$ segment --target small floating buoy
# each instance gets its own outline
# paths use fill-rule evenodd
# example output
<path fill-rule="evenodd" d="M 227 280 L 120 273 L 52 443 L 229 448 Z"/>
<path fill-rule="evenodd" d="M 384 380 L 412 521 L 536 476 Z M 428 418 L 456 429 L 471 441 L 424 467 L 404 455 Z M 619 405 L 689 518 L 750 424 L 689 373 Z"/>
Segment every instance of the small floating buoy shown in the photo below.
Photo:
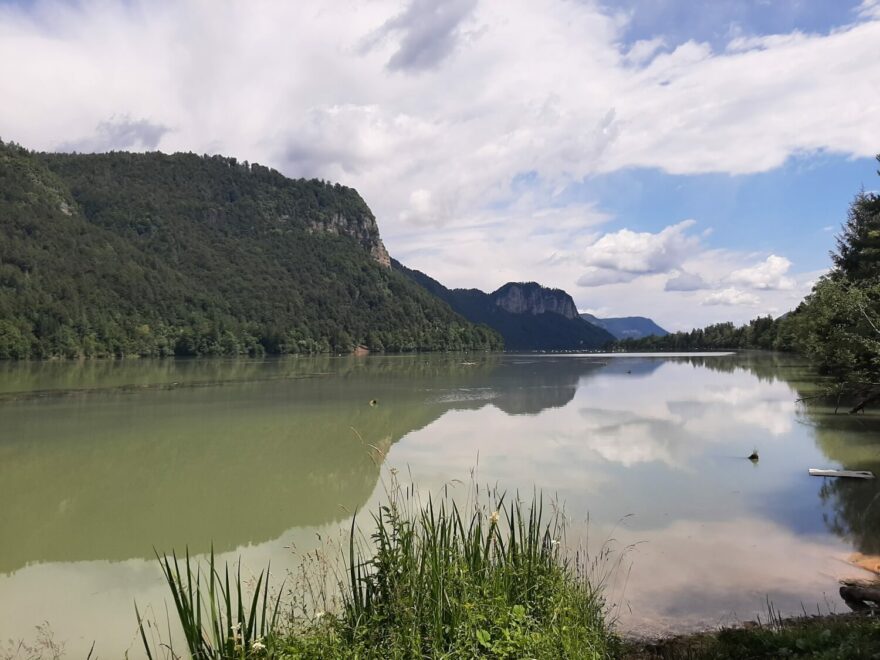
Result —
<path fill-rule="evenodd" d="M 758 450 L 754 449 L 752 453 L 748 456 L 748 460 L 752 461 L 753 462 L 757 462 L 759 461 L 759 457 Z"/>
<path fill-rule="evenodd" d="M 376 399 L 372 399 L 369 403 L 370 406 L 374 406 L 378 405 L 378 400 Z"/>

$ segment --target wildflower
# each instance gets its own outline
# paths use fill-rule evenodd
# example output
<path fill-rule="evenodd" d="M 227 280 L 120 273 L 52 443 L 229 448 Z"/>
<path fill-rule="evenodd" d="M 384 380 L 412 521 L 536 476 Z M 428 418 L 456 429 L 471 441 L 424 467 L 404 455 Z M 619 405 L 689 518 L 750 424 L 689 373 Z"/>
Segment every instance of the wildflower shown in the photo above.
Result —
<path fill-rule="evenodd" d="M 260 638 L 254 640 L 251 645 L 252 651 L 259 653 L 266 650 L 266 645 L 262 642 Z"/>
<path fill-rule="evenodd" d="M 315 617 L 316 619 L 320 619 L 325 616 L 326 613 L 323 611 L 318 611 L 317 613 L 316 611 Z"/>
<path fill-rule="evenodd" d="M 493 525 L 497 525 L 500 518 L 500 514 L 496 509 L 490 516 L 490 523 Z"/>

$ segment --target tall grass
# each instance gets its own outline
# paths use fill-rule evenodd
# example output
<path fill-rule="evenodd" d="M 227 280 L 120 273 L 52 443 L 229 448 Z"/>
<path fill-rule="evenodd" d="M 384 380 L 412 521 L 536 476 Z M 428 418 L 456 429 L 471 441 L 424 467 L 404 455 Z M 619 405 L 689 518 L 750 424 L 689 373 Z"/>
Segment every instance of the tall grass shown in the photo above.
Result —
<path fill-rule="evenodd" d="M 527 503 L 495 491 L 474 489 L 466 502 L 458 503 L 445 488 L 439 497 L 422 500 L 413 486 L 403 488 L 394 481 L 388 492 L 388 502 L 372 514 L 372 532 L 363 535 L 353 518 L 338 582 L 340 605 L 334 612 L 286 622 L 283 633 L 276 618 L 279 601 L 271 608 L 266 582 L 261 575 L 249 605 L 243 605 L 240 585 L 237 591 L 237 608 L 232 608 L 228 575 L 222 580 L 211 562 L 208 595 L 200 595 L 204 587 L 197 577 L 193 580 L 188 556 L 182 572 L 176 560 L 163 559 L 163 567 L 192 657 L 216 659 L 261 657 L 456 658 L 600 658 L 611 657 L 618 645 L 606 617 L 603 574 L 597 569 L 606 563 L 607 549 L 591 560 L 585 553 L 567 553 L 563 513 L 537 493 Z M 226 629 L 241 622 L 241 639 L 231 640 Z M 256 652 L 248 641 L 260 637 Z M 206 602 L 209 617 L 199 618 Z"/>
<path fill-rule="evenodd" d="M 175 555 L 159 557 L 159 561 L 174 602 L 175 612 L 182 629 L 188 653 L 194 660 L 226 660 L 250 658 L 273 654 L 276 641 L 280 594 L 272 601 L 269 596 L 268 570 L 259 574 L 251 596 L 247 597 L 247 586 L 243 583 L 239 563 L 231 582 L 228 563 L 221 574 L 216 568 L 214 554 L 212 549 L 206 575 L 187 553 L 183 563 Z M 158 657 L 180 658 L 173 645 L 173 636 L 169 633 L 167 640 L 157 643 L 148 638 L 153 623 L 144 620 L 135 604 L 140 635 L 147 657 L 152 660 Z"/>

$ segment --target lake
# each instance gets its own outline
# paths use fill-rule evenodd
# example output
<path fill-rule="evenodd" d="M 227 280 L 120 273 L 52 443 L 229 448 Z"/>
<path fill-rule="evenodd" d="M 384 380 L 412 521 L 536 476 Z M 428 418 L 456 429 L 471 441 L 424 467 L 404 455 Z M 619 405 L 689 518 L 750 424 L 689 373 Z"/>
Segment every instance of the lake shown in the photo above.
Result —
<path fill-rule="evenodd" d="M 842 415 L 811 400 L 796 402 L 817 392 L 816 378 L 799 358 L 764 354 L 705 354 L 697 356 L 569 355 L 387 356 L 245 360 L 1 363 L 0 372 L 0 638 L 33 641 L 44 622 L 71 657 L 84 657 L 93 641 L 99 658 L 141 657 L 133 604 L 164 614 L 166 590 L 152 550 L 205 553 L 212 547 L 225 560 L 241 559 L 244 572 L 259 572 L 271 560 L 274 576 L 295 569 L 299 557 L 347 524 L 353 511 L 373 508 L 382 500 L 390 469 L 426 493 L 472 479 L 530 496 L 535 488 L 566 504 L 570 543 L 609 544 L 618 560 L 607 591 L 622 631 L 649 635 L 728 623 L 766 613 L 767 600 L 784 613 L 846 610 L 836 591 L 840 576 L 866 576 L 847 561 L 852 553 L 880 554 L 880 484 L 808 477 L 809 467 L 846 467 L 880 472 L 880 417 Z M 757 447 L 761 459 L 754 464 L 745 458 Z"/>

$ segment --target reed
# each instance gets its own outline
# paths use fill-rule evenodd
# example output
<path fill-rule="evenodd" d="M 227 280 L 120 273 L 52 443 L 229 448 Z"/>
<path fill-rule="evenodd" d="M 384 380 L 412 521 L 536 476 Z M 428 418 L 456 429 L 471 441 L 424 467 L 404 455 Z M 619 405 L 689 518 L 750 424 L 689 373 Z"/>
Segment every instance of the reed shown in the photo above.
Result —
<path fill-rule="evenodd" d="M 237 572 L 230 588 L 228 570 L 221 576 L 210 559 L 209 580 L 201 580 L 187 555 L 182 567 L 175 557 L 160 559 L 191 656 L 201 659 L 348 657 L 369 658 L 604 658 L 613 656 L 619 645 L 609 623 L 603 592 L 609 553 L 606 547 L 597 557 L 566 551 L 564 512 L 537 493 L 527 502 L 494 490 L 474 488 L 463 503 L 456 500 L 446 488 L 437 496 L 422 500 L 414 486 L 402 487 L 394 480 L 386 503 L 372 514 L 372 531 L 364 535 L 353 516 L 338 581 L 339 606 L 336 611 L 305 617 L 285 617 L 283 627 L 278 619 L 279 600 L 270 600 L 266 575 L 259 575 L 251 600 L 243 599 L 240 576 Z M 154 655 L 144 634 L 143 641 L 151 660 Z M 293 600 L 303 602 L 302 594 L 293 593 Z"/>
<path fill-rule="evenodd" d="M 259 574 L 248 598 L 248 586 L 243 583 L 239 562 L 231 580 L 228 563 L 222 573 L 216 568 L 214 552 L 212 548 L 206 573 L 187 553 L 183 561 L 178 560 L 177 555 L 157 557 L 172 596 L 175 612 L 182 629 L 187 651 L 194 660 L 242 660 L 263 655 L 273 656 L 277 636 L 280 593 L 273 601 L 269 596 L 268 570 Z M 160 657 L 181 658 L 175 649 L 172 635 L 158 643 L 150 640 L 156 635 L 148 635 L 152 625 L 143 618 L 135 605 L 140 635 L 148 660 Z"/>

